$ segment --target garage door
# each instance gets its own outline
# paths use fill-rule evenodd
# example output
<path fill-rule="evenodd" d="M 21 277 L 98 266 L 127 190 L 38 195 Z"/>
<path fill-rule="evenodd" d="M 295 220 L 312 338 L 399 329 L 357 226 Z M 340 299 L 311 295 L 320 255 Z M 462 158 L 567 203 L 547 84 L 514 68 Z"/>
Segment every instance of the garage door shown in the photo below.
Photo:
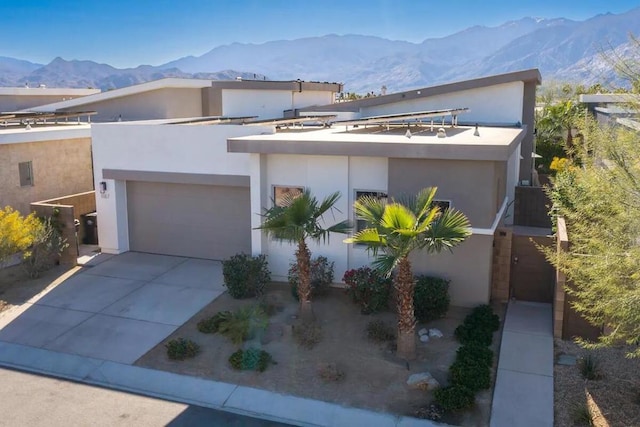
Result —
<path fill-rule="evenodd" d="M 240 252 L 251 253 L 250 198 L 249 188 L 240 187 L 127 181 L 127 195 L 130 247 L 134 251 L 212 259 L 224 259 Z"/>

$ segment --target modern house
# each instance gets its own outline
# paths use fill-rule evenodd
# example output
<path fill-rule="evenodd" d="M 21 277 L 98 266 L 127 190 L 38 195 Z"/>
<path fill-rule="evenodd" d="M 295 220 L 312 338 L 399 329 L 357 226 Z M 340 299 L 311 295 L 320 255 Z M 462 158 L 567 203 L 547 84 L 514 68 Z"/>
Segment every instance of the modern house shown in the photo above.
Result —
<path fill-rule="evenodd" d="M 0 87 L 0 112 L 13 112 L 36 107 L 41 105 L 70 100 L 86 96 L 100 93 L 100 89 L 59 88 L 35 87 L 27 87 Z"/>
<path fill-rule="evenodd" d="M 25 215 L 30 213 L 30 203 L 71 194 L 93 190 L 93 180 L 91 150 L 91 130 L 88 124 L 56 124 L 52 122 L 47 124 L 13 124 L 0 127 L 0 207 L 11 206 Z"/>
<path fill-rule="evenodd" d="M 640 130 L 640 114 L 638 107 L 640 100 L 640 96 L 632 94 L 610 93 L 612 94 L 584 94 L 579 96 L 579 101 L 587 106 L 587 110 L 594 115 L 599 124 L 608 124 L 625 126 L 632 129 Z"/>
<path fill-rule="evenodd" d="M 452 253 L 427 258 L 419 253 L 414 260 L 415 271 L 440 275 L 450 279 L 453 304 L 467 306 L 488 302 L 491 294 L 493 240 L 497 227 L 504 222 L 518 182 L 530 178 L 535 90 L 541 79 L 538 70 L 529 70 L 343 103 L 331 103 L 341 85 L 325 83 L 247 81 L 211 83 L 211 87 L 195 89 L 187 116 L 194 117 L 199 99 L 200 115 L 214 117 L 92 124 L 94 171 L 101 249 L 107 253 L 121 253 L 131 250 L 220 260 L 238 252 L 267 253 L 274 278 L 285 278 L 294 247 L 270 240 L 254 228 L 261 223 L 259 213 L 283 193 L 308 188 L 319 198 L 338 190 L 342 195 L 334 220 L 353 219 L 352 202 L 362 194 L 390 197 L 437 185 L 439 202 L 463 210 L 471 220 L 474 235 Z M 346 269 L 367 265 L 371 259 L 363 248 L 344 245 L 341 236 L 333 236 L 328 244 L 310 248 L 315 255 L 324 255 L 335 262 L 337 280 Z M 55 107 L 101 111 L 98 103 Z M 134 116 L 117 109 L 104 110 L 103 117 L 122 114 L 123 119 Z M 250 115 L 262 119 L 250 124 Z"/>
<path fill-rule="evenodd" d="M 165 78 L 158 80 L 96 94 L 79 99 L 74 99 L 43 105 L 31 110 L 41 112 L 96 111 L 92 121 L 99 122 L 133 121 L 159 119 L 188 118 L 216 116 L 255 116 L 259 118 L 267 118 L 282 117 L 284 111 L 310 105 L 319 105 L 333 102 L 335 94 L 342 91 L 342 85 L 337 83 L 323 83 L 292 81 L 236 80 L 229 81 L 177 78 Z"/>

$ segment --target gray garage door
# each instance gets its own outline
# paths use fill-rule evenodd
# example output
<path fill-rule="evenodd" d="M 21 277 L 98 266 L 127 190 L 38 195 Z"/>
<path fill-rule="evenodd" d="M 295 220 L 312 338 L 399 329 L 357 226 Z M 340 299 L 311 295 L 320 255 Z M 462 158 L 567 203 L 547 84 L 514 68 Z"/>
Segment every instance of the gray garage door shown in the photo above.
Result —
<path fill-rule="evenodd" d="M 250 198 L 249 188 L 203 185 L 158 183 L 152 182 L 127 181 L 127 195 L 130 247 L 134 251 L 212 259 L 223 259 L 240 252 L 251 253 Z"/>

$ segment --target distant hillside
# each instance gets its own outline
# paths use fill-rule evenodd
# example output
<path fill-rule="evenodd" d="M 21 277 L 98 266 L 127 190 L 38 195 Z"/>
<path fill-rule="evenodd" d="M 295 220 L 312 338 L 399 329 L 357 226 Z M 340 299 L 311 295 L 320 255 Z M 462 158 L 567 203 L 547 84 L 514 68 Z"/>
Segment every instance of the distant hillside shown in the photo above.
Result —
<path fill-rule="evenodd" d="M 623 83 L 615 74 L 609 61 L 604 59 L 602 53 L 609 50 L 625 57 L 638 57 L 640 51 L 629 44 L 629 34 L 640 35 L 640 7 L 624 13 L 598 15 L 584 21 L 573 21 L 562 18 L 552 19 L 523 18 L 494 27 L 477 26 L 440 38 L 429 38 L 420 43 L 390 40 L 374 36 L 354 35 L 329 35 L 291 40 L 281 40 L 258 44 L 235 43 L 216 47 L 201 56 L 187 56 L 159 66 L 142 65 L 136 68 L 120 69 L 90 61 L 68 61 L 58 58 L 45 66 L 0 56 L 0 85 L 45 84 L 49 86 L 96 87 L 106 90 L 166 77 L 191 77 L 215 79 L 233 79 L 239 76 L 246 79 L 268 77 L 275 80 L 292 80 L 297 79 L 345 83 L 345 90 L 360 93 L 372 91 L 378 93 L 384 84 L 390 92 L 530 68 L 539 68 L 545 80 L 573 81 L 588 84 L 599 82 Z"/>

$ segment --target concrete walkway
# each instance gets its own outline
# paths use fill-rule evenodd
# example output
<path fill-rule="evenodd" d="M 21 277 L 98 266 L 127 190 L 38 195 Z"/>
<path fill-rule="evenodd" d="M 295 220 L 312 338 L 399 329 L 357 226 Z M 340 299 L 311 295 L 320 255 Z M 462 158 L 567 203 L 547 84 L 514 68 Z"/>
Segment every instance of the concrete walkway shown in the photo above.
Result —
<path fill-rule="evenodd" d="M 554 361 L 553 350 L 552 311 L 551 304 L 532 303 L 519 301 L 511 301 L 508 307 L 503 331 L 496 383 L 494 391 L 490 427 L 553 427 L 553 412 L 553 365 Z"/>
<path fill-rule="evenodd" d="M 61 279 L 61 283 L 47 293 L 35 297 L 18 309 L 2 313 L 0 317 L 0 366 L 57 377 L 129 392 L 290 424 L 305 426 L 350 426 L 365 425 L 373 427 L 443 426 L 429 421 L 349 407 L 252 388 L 133 366 L 137 359 L 164 339 L 224 291 L 220 263 L 209 261 L 129 252 L 122 255 L 98 257 Z"/>

